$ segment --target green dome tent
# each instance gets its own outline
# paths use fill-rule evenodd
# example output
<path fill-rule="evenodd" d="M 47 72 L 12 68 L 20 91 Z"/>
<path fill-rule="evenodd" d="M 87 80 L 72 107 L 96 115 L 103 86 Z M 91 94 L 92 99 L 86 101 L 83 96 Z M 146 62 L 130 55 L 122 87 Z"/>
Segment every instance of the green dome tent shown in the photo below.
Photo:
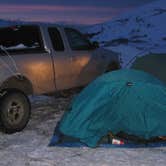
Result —
<path fill-rule="evenodd" d="M 108 73 L 98 78 L 82 91 L 78 96 L 72 103 L 70 109 L 64 115 L 60 123 L 59 129 L 61 133 L 65 135 L 70 136 L 77 138 L 82 142 L 91 147 L 96 147 L 100 139 L 108 133 L 111 132 L 116 135 L 120 132 L 124 132 L 128 134 L 134 135 L 144 139 L 149 139 L 153 137 L 162 136 L 166 136 L 166 88 L 163 83 L 151 75 L 140 71 L 134 70 L 119 70 L 112 72 Z"/>

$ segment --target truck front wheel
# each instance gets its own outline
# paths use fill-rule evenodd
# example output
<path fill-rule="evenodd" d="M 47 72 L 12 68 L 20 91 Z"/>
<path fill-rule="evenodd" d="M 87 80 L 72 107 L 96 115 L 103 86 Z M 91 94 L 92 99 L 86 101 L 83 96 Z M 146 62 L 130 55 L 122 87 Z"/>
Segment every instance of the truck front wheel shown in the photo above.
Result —
<path fill-rule="evenodd" d="M 7 93 L 1 100 L 0 111 L 0 119 L 2 126 L 3 131 L 7 133 L 11 133 L 18 132 L 24 129 L 26 126 L 30 118 L 31 110 L 29 99 L 23 93 L 19 92 L 9 92 L 11 93 Z"/>

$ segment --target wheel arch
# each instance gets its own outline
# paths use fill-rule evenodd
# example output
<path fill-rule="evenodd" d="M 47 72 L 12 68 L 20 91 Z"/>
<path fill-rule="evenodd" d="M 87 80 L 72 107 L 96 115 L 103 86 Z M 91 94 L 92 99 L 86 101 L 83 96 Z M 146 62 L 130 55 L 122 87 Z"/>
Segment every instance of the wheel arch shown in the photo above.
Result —
<path fill-rule="evenodd" d="M 15 91 L 19 91 L 25 94 L 25 95 L 29 95 L 34 93 L 33 88 L 31 81 L 24 76 L 20 75 L 15 75 L 17 76 L 13 76 L 8 78 L 1 84 L 0 89 L 1 92 L 6 91 L 11 91 L 9 92 Z"/>

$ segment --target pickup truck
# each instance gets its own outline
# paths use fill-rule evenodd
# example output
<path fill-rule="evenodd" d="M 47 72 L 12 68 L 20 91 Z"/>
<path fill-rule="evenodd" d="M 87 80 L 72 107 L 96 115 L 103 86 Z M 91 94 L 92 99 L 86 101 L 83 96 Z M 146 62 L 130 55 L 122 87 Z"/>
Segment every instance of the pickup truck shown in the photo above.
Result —
<path fill-rule="evenodd" d="M 0 121 L 3 131 L 7 133 L 12 133 L 20 131 L 25 128 L 30 118 L 31 109 L 28 95 L 35 95 L 46 94 L 77 87 L 81 87 L 86 85 L 100 75 L 108 71 L 119 69 L 120 68 L 118 54 L 103 48 L 99 48 L 96 42 L 92 43 L 82 34 L 77 30 L 69 27 L 56 25 L 48 25 L 38 24 L 28 25 L 18 25 L 0 28 L 0 102 Z"/>

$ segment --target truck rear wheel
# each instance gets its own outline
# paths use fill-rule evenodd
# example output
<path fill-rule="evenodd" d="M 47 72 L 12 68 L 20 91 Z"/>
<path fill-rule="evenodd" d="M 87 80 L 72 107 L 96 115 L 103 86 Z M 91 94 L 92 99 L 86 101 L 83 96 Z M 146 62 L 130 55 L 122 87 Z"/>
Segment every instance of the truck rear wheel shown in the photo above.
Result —
<path fill-rule="evenodd" d="M 2 130 L 6 133 L 11 133 L 18 132 L 24 129 L 26 126 L 30 118 L 31 110 L 29 99 L 22 93 L 20 92 L 9 92 L 11 93 L 7 93 L 1 100 L 0 115 L 1 126 L 2 124 Z"/>

